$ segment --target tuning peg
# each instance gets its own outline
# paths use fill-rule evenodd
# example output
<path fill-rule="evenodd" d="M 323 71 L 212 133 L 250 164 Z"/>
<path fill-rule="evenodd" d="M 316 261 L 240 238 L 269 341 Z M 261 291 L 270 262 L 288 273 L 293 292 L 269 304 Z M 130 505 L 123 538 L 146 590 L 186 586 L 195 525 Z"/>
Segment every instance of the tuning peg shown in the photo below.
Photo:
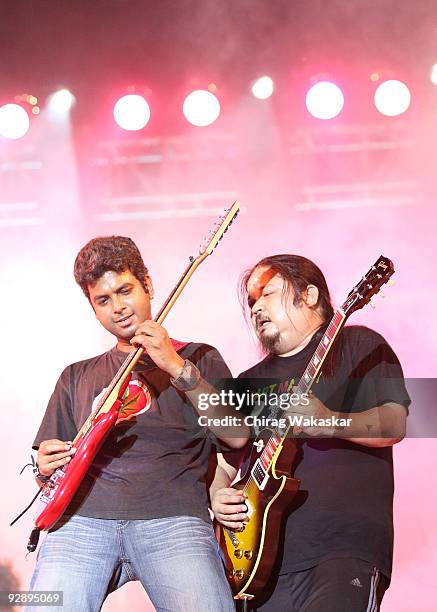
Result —
<path fill-rule="evenodd" d="M 391 286 L 395 285 L 395 280 L 391 279 L 389 279 L 387 283 L 389 285 L 387 286 Z"/>
<path fill-rule="evenodd" d="M 383 291 L 381 290 L 380 289 L 379 293 L 382 298 L 385 298 L 386 297 Z"/>
<path fill-rule="evenodd" d="M 375 309 L 376 309 L 376 305 L 371 301 L 369 303 L 372 308 Z"/>

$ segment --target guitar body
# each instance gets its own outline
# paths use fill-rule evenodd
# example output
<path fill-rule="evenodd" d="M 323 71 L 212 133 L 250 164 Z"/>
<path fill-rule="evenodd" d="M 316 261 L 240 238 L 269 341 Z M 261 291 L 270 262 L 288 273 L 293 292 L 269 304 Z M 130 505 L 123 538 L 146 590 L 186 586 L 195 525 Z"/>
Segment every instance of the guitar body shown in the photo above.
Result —
<path fill-rule="evenodd" d="M 94 420 L 87 434 L 76 444 L 77 450 L 71 460 L 65 467 L 57 469 L 43 488 L 40 497 L 35 522 L 35 527 L 40 530 L 46 530 L 51 528 L 63 514 L 67 508 L 93 461 L 104 440 L 117 421 L 122 401 L 116 400 L 109 411 L 98 415 Z"/>
<path fill-rule="evenodd" d="M 247 496 L 248 517 L 244 529 L 236 531 L 219 526 L 219 540 L 224 556 L 227 577 L 236 599 L 242 599 L 244 595 L 256 597 L 262 590 L 270 577 L 277 555 L 281 530 L 280 527 L 281 517 L 286 507 L 290 504 L 298 490 L 300 482 L 290 476 L 289 470 L 297 450 L 295 439 L 286 439 L 277 450 L 268 475 L 261 488 L 256 483 L 251 475 L 260 453 L 271 434 L 271 430 L 265 430 L 255 439 L 245 476 L 231 486 L 239 490 L 243 490 Z"/>

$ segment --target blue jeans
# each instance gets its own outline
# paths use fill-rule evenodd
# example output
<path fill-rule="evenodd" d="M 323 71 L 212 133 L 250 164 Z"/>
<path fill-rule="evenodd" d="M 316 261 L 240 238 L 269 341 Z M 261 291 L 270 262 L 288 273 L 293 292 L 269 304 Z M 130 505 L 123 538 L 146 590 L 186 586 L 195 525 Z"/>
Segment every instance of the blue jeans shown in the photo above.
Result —
<path fill-rule="evenodd" d="M 111 520 L 74 516 L 62 520 L 46 537 L 40 548 L 30 590 L 52 590 L 63 591 L 63 606 L 46 608 L 52 612 L 94 612 L 100 610 L 106 595 L 131 580 L 139 580 L 158 612 L 236 612 L 230 588 L 226 580 L 217 542 L 211 525 L 196 517 L 183 516 L 146 520 Z M 41 612 L 41 607 L 27 607 L 27 611 Z"/>

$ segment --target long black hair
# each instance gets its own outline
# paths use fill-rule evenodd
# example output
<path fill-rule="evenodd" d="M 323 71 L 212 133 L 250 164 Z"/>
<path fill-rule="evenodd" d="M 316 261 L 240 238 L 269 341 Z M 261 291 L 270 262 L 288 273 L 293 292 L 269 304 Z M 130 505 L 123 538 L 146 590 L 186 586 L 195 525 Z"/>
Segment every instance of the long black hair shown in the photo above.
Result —
<path fill-rule="evenodd" d="M 267 266 L 277 273 L 285 280 L 284 289 L 287 293 L 292 287 L 294 294 L 293 304 L 296 306 L 301 302 L 303 294 L 309 285 L 317 286 L 319 293 L 317 302 L 313 309 L 318 309 L 322 317 L 325 322 L 329 321 L 332 317 L 334 313 L 329 291 L 325 278 L 319 267 L 312 261 L 302 256 L 290 254 L 280 254 L 266 257 L 257 263 L 243 274 L 240 283 L 240 296 L 243 305 L 247 304 L 247 283 L 254 270 L 258 267 Z"/>

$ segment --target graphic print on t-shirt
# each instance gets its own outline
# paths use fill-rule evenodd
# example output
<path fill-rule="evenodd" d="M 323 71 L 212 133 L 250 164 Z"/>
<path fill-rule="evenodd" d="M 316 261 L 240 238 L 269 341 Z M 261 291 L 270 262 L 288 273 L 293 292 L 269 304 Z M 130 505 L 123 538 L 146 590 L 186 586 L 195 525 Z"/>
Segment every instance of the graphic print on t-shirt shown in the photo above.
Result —
<path fill-rule="evenodd" d="M 119 416 L 117 420 L 117 424 L 123 421 L 129 420 L 140 414 L 146 412 L 151 406 L 151 394 L 146 384 L 137 378 L 130 381 L 130 382 L 123 396 L 123 404 L 120 410 Z"/>
<path fill-rule="evenodd" d="M 293 388 L 297 383 L 296 379 L 293 377 L 284 381 L 263 386 L 257 388 L 253 391 L 251 396 L 252 400 L 248 408 L 252 417 L 259 417 L 263 416 L 267 419 L 277 419 L 282 416 L 282 412 L 288 408 L 290 396 L 293 392 Z M 253 427 L 256 436 L 263 430 L 267 425 L 261 425 L 255 420 Z"/>
<path fill-rule="evenodd" d="M 123 403 L 120 409 L 116 424 L 132 419 L 136 416 L 145 412 L 151 408 L 151 395 L 149 389 L 145 383 L 138 379 L 132 379 L 123 395 Z M 94 400 L 92 406 L 92 412 L 96 408 L 100 400 L 106 392 L 107 388 L 106 386 Z"/>

